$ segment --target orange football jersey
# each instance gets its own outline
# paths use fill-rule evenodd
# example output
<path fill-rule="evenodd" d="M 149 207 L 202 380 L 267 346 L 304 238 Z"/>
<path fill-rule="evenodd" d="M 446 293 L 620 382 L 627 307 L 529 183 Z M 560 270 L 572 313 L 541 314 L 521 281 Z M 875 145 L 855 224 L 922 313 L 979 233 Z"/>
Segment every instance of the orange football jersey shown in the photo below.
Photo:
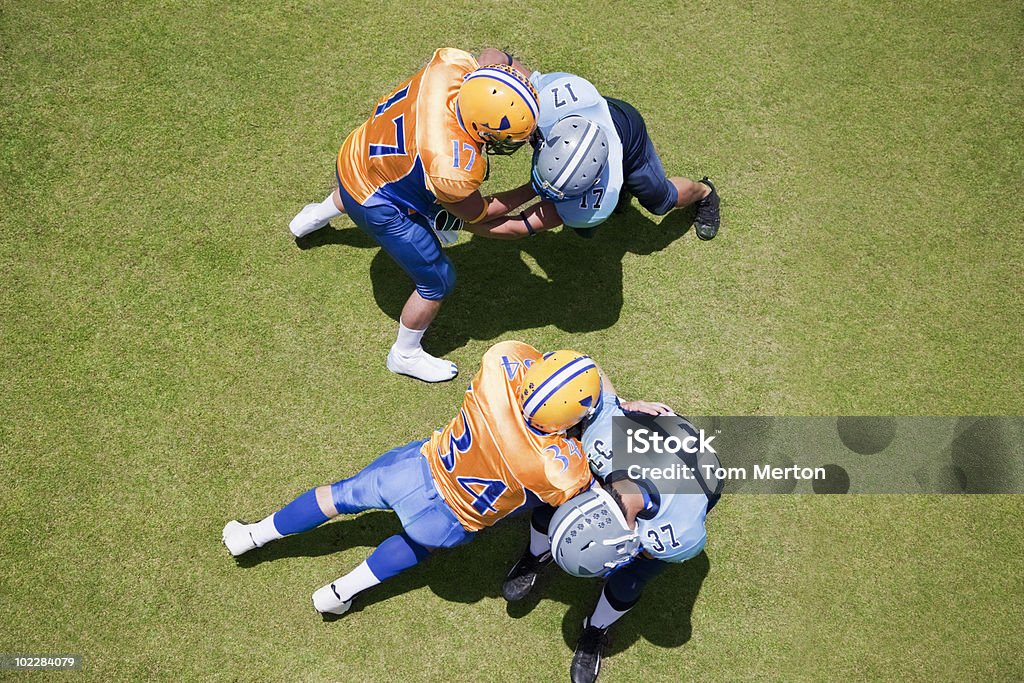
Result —
<path fill-rule="evenodd" d="M 474 531 L 490 526 L 525 504 L 529 492 L 551 506 L 559 506 L 592 484 L 592 475 L 580 442 L 563 434 L 547 434 L 533 429 L 525 421 L 518 397 L 524 374 L 531 364 L 543 355 L 526 343 L 507 341 L 495 345 L 484 355 L 482 365 L 466 393 L 460 414 L 445 427 L 435 432 L 421 449 L 428 460 L 434 480 L 447 503 L 467 530 Z"/>
<path fill-rule="evenodd" d="M 465 75 L 479 67 L 475 58 L 467 52 L 452 48 L 443 48 L 436 51 L 428 64 L 378 103 L 371 118 L 348 136 L 338 153 L 337 168 L 341 183 L 351 196 L 363 205 L 372 205 L 373 201 L 389 202 L 425 215 L 433 214 L 431 207 L 437 202 L 456 203 L 468 197 L 482 185 L 487 171 L 487 158 L 481 147 L 460 124 L 456 109 L 456 99 Z"/>

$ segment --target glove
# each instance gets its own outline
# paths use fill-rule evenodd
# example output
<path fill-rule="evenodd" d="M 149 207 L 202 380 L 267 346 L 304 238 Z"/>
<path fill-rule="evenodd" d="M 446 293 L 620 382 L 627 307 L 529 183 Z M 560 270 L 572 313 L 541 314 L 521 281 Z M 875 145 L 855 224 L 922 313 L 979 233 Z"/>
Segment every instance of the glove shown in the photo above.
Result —
<path fill-rule="evenodd" d="M 432 224 L 433 231 L 443 247 L 447 247 L 457 242 L 459 231 L 463 228 L 464 221 L 443 208 L 435 214 Z"/>

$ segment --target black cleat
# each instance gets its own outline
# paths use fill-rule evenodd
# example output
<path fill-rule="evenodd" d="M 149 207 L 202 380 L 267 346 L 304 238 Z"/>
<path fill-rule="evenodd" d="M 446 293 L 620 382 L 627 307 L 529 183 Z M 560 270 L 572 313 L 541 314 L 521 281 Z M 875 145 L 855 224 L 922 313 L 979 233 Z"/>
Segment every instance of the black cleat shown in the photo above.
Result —
<path fill-rule="evenodd" d="M 570 674 L 572 683 L 595 683 L 599 673 L 604 649 L 608 644 L 609 639 L 607 634 L 607 630 L 591 626 L 585 624 L 584 630 L 577 643 L 571 667 Z"/>
<path fill-rule="evenodd" d="M 695 230 L 699 239 L 706 241 L 713 239 L 717 235 L 720 225 L 720 199 L 716 188 L 706 175 L 700 182 L 710 188 L 710 193 L 696 203 L 696 211 Z"/>
<path fill-rule="evenodd" d="M 552 561 L 552 556 L 549 550 L 538 556 L 531 555 L 528 547 L 521 557 L 508 573 L 502 588 L 502 595 L 507 601 L 512 602 L 521 600 L 528 596 L 536 584 L 540 571 Z"/>

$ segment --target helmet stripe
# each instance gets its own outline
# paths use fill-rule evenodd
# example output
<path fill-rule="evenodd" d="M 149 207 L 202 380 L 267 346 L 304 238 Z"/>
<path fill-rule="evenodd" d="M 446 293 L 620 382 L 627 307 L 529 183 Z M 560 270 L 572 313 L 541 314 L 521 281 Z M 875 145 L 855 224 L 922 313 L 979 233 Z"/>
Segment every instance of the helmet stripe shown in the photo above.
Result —
<path fill-rule="evenodd" d="M 547 378 L 531 395 L 524 404 L 524 413 L 531 418 L 556 392 L 577 376 L 595 368 L 596 364 L 588 356 L 581 356 L 567 364 Z"/>
<path fill-rule="evenodd" d="M 588 356 L 581 356 L 571 361 L 557 370 L 544 380 L 531 395 L 524 404 L 524 412 L 530 417 L 549 399 L 551 395 L 567 381 L 580 373 L 575 371 L 584 365 L 582 372 L 596 366 Z"/>
<path fill-rule="evenodd" d="M 531 111 L 535 119 L 539 116 L 539 106 L 533 92 L 514 76 L 501 69 L 486 67 L 482 67 L 472 72 L 465 80 L 469 80 L 480 77 L 487 77 L 501 82 L 512 88 L 524 100 Z"/>
<path fill-rule="evenodd" d="M 589 153 L 597 135 L 597 126 L 588 121 L 587 127 L 584 131 L 582 140 L 578 143 L 572 155 L 560 172 L 553 185 L 560 190 L 563 190 L 562 185 L 572 177 Z"/>

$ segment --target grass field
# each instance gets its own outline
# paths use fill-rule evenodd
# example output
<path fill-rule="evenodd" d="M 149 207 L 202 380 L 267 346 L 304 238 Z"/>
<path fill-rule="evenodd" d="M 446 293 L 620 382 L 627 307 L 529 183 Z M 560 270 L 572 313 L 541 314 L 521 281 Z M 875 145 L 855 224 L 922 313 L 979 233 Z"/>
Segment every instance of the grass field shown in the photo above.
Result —
<path fill-rule="evenodd" d="M 309 593 L 356 564 L 399 524 L 387 513 L 371 513 L 283 542 L 236 566 L 219 542 L 225 520 L 264 515 L 308 487 L 352 473 L 387 448 L 426 435 L 452 415 L 483 351 L 496 340 L 516 337 L 541 348 L 575 346 L 595 356 L 625 396 L 661 400 L 695 415 L 1021 415 L 1024 239 L 1019 203 L 1024 171 L 1024 6 L 1019 2 L 771 2 L 445 3 L 432 10 L 400 2 L 357 3 L 43 2 L 6 0 L 0 4 L 0 508 L 0 652 L 75 652 L 85 657 L 82 680 L 565 680 L 579 624 L 596 595 L 597 584 L 553 575 L 538 603 L 508 611 L 498 588 L 526 533 L 519 519 L 382 586 L 341 620 L 325 624 L 310 609 Z M 1024 500 L 1017 496 L 733 496 L 710 517 L 708 551 L 653 582 L 641 605 L 619 626 L 601 680 L 1018 680 L 1024 677 Z M 724 230 L 714 242 L 700 243 L 678 213 L 657 221 L 635 207 L 587 242 L 561 231 L 516 244 L 466 238 L 449 250 L 461 280 L 426 343 L 460 364 L 464 375 L 446 386 L 429 386 L 389 374 L 382 364 L 409 284 L 397 267 L 343 217 L 305 249 L 296 248 L 286 223 L 302 205 L 327 194 L 336 147 L 381 97 L 444 45 L 508 48 L 533 68 L 576 72 L 643 112 L 666 167 L 674 174 L 713 177 L 723 196 Z M 528 157 L 496 161 L 486 191 L 508 189 L 526 178 Z"/>

